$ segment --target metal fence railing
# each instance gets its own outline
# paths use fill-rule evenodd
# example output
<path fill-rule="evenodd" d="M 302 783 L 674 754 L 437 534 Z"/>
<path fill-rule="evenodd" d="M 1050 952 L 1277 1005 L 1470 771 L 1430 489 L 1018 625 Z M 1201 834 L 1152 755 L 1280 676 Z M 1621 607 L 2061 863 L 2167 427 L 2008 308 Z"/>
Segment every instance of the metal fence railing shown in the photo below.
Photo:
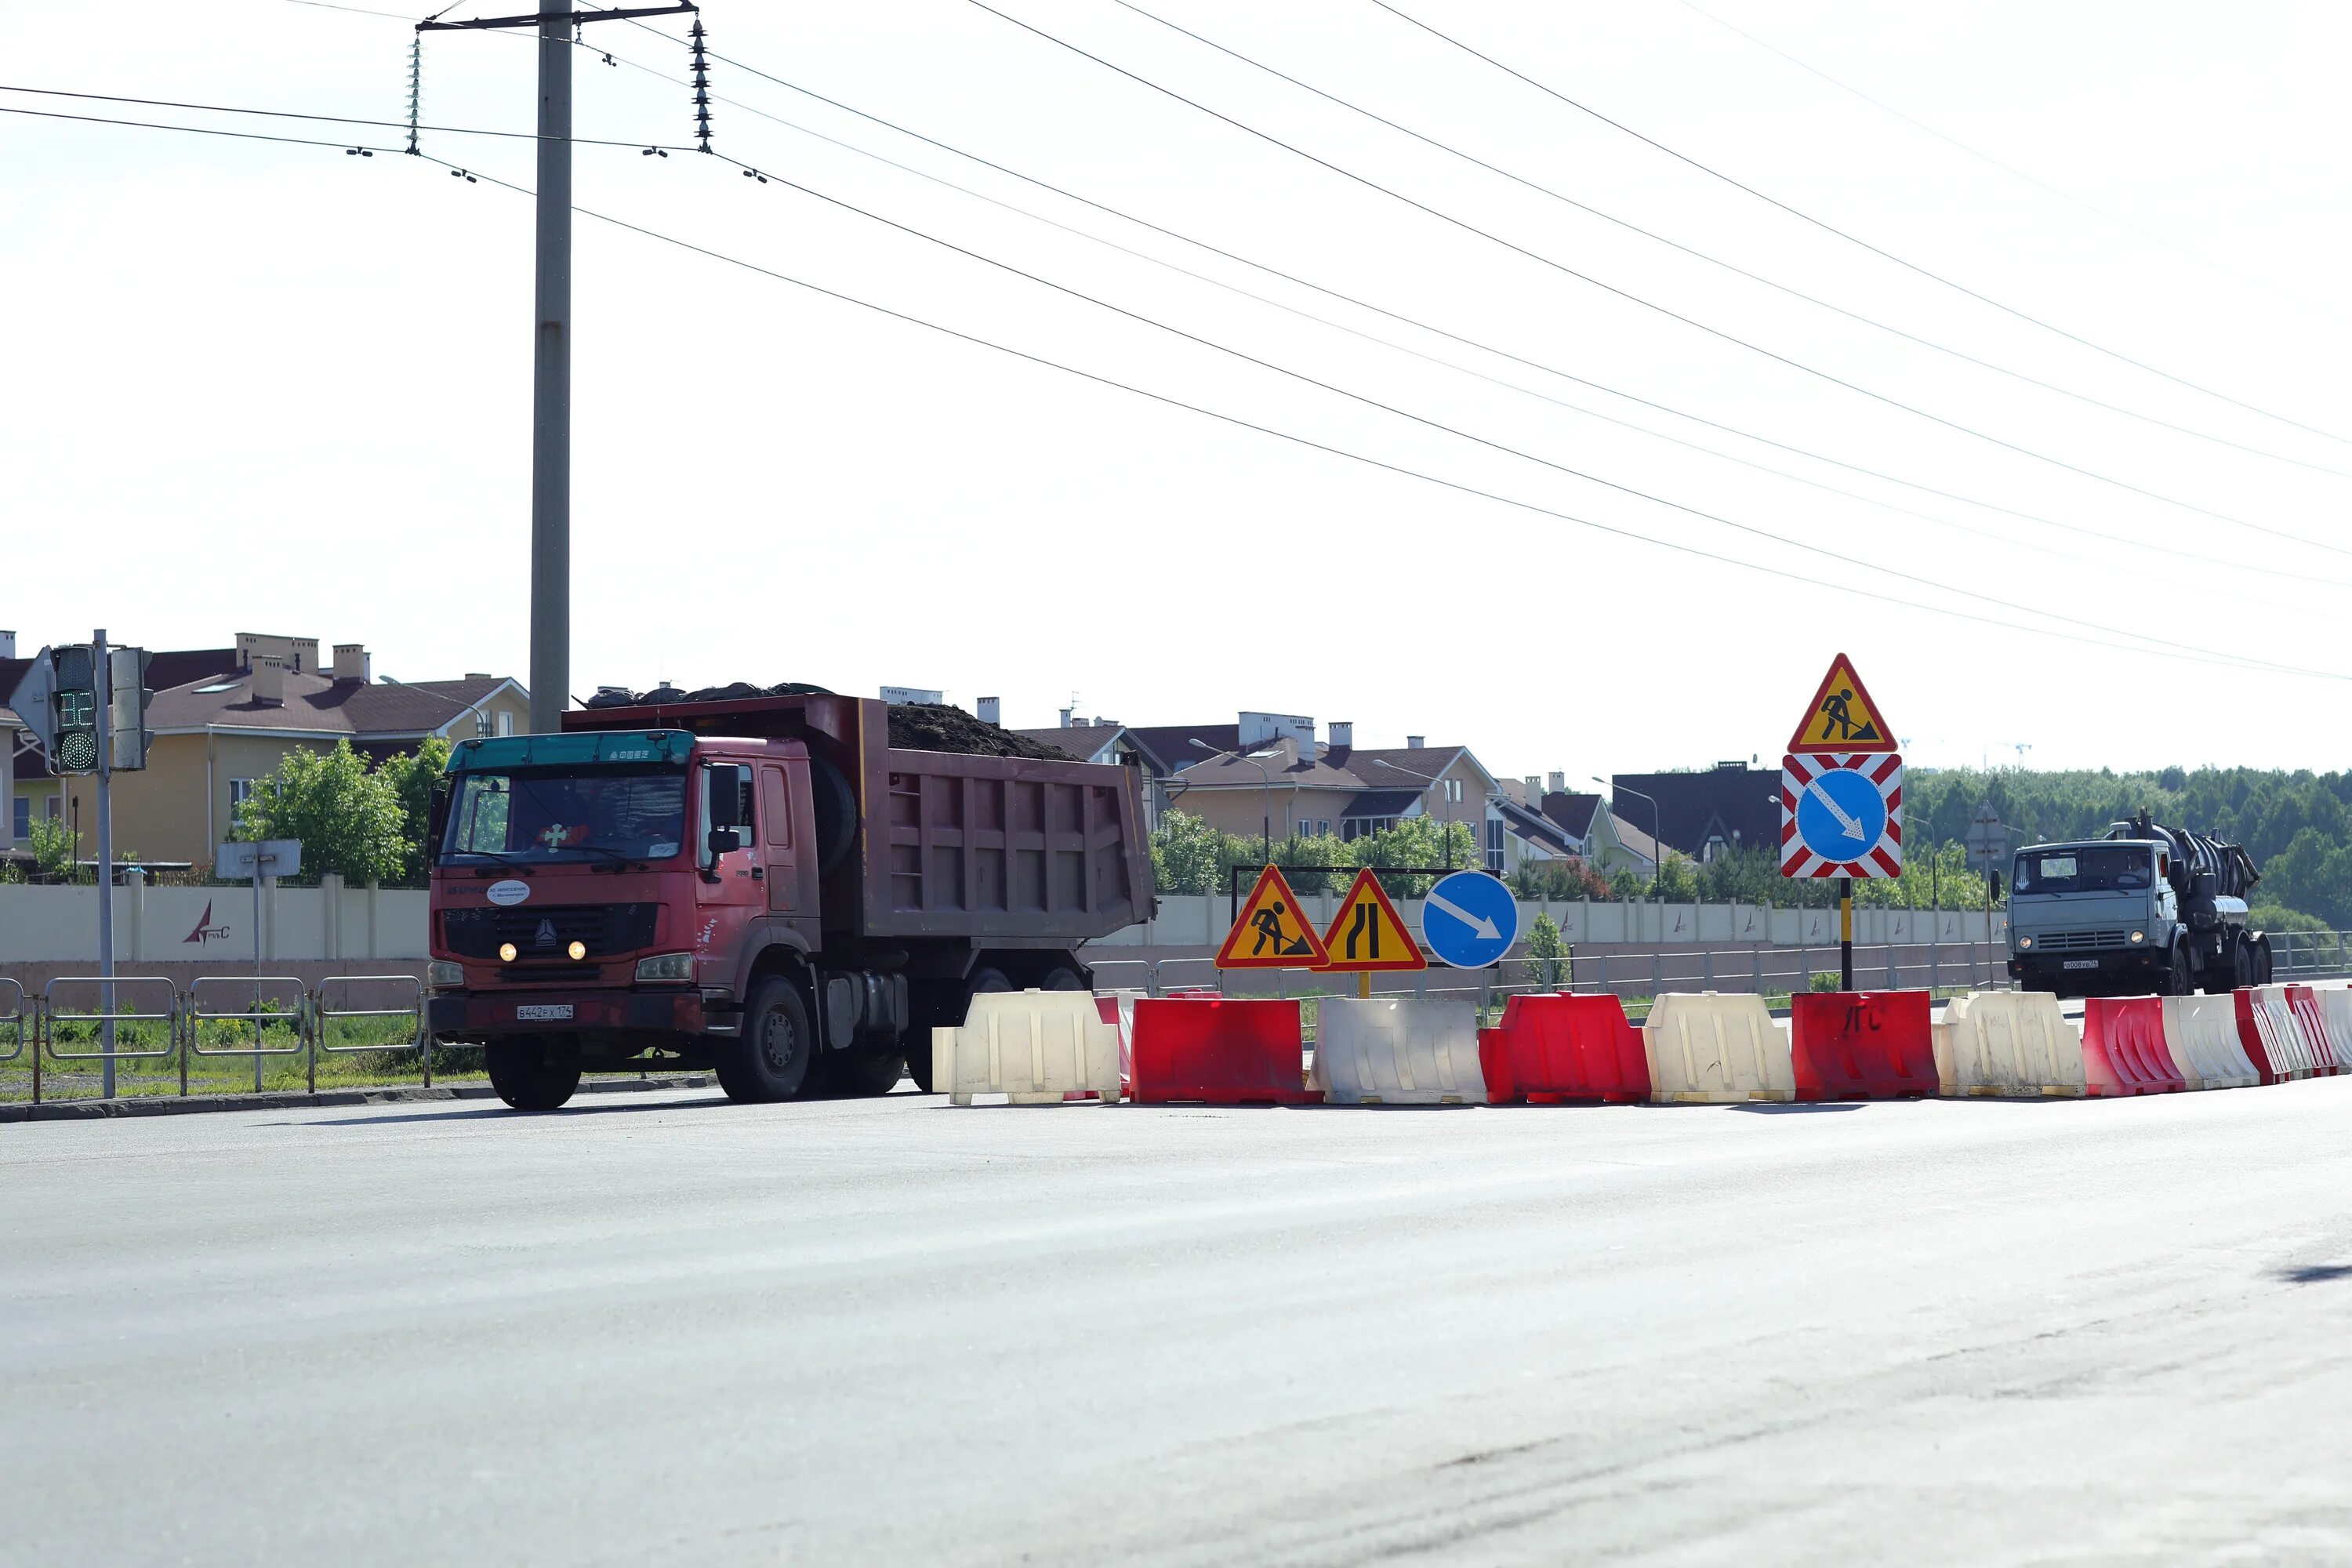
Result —
<path fill-rule="evenodd" d="M 253 1060 L 258 1088 L 266 1058 L 302 1058 L 309 1090 L 317 1092 L 320 1055 L 417 1051 L 425 1085 L 432 1083 L 432 1042 L 425 1027 L 423 984 L 411 973 L 331 976 L 311 988 L 293 976 L 202 976 L 183 991 L 165 976 L 55 976 L 32 998 L 16 980 L 0 979 L 0 1067 L 30 1056 L 32 1101 L 44 1100 L 44 1064 L 88 1076 L 89 1064 L 100 1064 L 110 1077 L 116 1064 L 176 1063 L 180 1096 L 189 1095 L 191 1061 L 227 1058 Z M 341 1044 L 327 1037 L 334 1023 L 373 1018 L 411 1020 L 396 1037 Z M 364 1007 L 340 1005 L 332 989 L 372 984 L 390 986 L 402 1002 L 397 1006 Z M 236 1004 L 220 1000 L 224 986 L 244 993 Z M 95 989 L 95 999 L 85 1004 L 85 988 Z M 234 1038 L 250 1027 L 250 1041 Z"/>

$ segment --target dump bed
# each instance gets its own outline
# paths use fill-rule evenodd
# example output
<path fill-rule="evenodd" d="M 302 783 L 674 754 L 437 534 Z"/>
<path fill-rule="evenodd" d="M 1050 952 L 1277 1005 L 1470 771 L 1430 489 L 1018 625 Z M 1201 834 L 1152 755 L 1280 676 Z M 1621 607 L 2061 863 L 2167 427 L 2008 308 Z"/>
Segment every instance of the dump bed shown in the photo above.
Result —
<path fill-rule="evenodd" d="M 681 730 L 715 742 L 730 738 L 799 740 L 809 748 L 818 839 L 826 855 L 823 883 L 824 928 L 864 937 L 957 937 L 1010 942 L 1076 942 L 1104 936 L 1147 918 L 1153 904 L 1139 774 L 1133 768 L 1066 760 L 899 749 L 889 745 L 888 707 L 881 701 L 824 693 L 614 707 L 564 713 L 565 731 Z"/>

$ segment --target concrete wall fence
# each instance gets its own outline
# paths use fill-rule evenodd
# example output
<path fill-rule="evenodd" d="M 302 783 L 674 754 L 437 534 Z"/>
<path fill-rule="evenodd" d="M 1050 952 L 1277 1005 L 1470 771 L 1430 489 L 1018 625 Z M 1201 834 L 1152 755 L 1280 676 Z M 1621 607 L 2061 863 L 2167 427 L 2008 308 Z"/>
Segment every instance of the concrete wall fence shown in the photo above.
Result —
<path fill-rule="evenodd" d="M 424 889 L 348 887 L 331 875 L 317 888 L 263 888 L 258 933 L 250 884 L 208 887 L 150 886 L 135 876 L 115 889 L 113 910 L 118 973 L 163 972 L 159 966 L 194 964 L 207 973 L 251 968 L 257 955 L 266 965 L 385 960 L 407 968 L 426 957 L 428 894 Z M 93 965 L 97 952 L 98 889 L 0 885 L 0 965 Z"/>

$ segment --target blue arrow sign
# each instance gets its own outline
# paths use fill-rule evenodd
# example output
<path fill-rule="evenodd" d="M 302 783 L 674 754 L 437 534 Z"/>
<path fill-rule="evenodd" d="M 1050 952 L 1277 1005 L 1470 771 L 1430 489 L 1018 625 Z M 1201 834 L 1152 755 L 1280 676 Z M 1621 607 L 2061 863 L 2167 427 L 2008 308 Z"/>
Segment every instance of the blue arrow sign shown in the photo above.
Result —
<path fill-rule="evenodd" d="M 1443 878 L 1425 895 L 1422 917 L 1424 943 L 1437 958 L 1455 968 L 1482 969 L 1499 961 L 1518 938 L 1519 912 L 1508 888 L 1499 879 L 1483 871 L 1460 871 Z"/>
<path fill-rule="evenodd" d="M 1879 846 L 1887 827 L 1888 811 L 1879 787 L 1859 771 L 1832 767 L 1823 771 L 1799 795 L 1795 815 L 1797 833 L 1804 847 L 1823 860 L 1838 863 L 1858 862 Z"/>

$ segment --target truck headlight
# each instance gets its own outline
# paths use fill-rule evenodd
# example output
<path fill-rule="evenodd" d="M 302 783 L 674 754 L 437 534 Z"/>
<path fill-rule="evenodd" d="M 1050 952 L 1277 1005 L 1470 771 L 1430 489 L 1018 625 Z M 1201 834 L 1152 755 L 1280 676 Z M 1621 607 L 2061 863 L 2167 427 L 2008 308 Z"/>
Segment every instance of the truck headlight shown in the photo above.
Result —
<path fill-rule="evenodd" d="M 436 989 L 461 988 L 466 982 L 462 964 L 452 961 L 434 960 L 428 963 L 427 985 Z"/>
<path fill-rule="evenodd" d="M 2138 930 L 2134 930 L 2129 934 L 2129 942 L 2134 944 L 2140 944 L 2146 940 L 2145 931 Z"/>
<path fill-rule="evenodd" d="M 653 955 L 640 960 L 635 966 L 635 978 L 640 982 L 690 982 L 693 978 L 693 956 L 689 952 Z"/>
<path fill-rule="evenodd" d="M 2032 948 L 2033 944 L 2033 939 L 2030 936 L 2021 936 L 2018 940 L 2018 945 L 2021 950 L 2027 950 Z"/>

